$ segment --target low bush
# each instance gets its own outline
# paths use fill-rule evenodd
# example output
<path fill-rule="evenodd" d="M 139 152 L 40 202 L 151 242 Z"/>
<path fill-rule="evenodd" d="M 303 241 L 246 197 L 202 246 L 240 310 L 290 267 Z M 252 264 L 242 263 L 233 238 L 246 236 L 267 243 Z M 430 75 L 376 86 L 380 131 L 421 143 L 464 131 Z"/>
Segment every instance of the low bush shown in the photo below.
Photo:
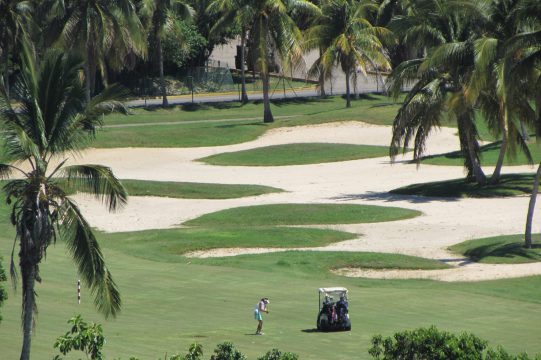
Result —
<path fill-rule="evenodd" d="M 530 360 L 527 354 L 523 353 L 516 356 L 508 354 L 503 348 L 499 347 L 495 349 L 487 349 L 488 342 L 470 333 L 465 332 L 457 336 L 457 335 L 444 331 L 441 331 L 433 326 L 429 328 L 421 328 L 414 330 L 395 333 L 393 337 L 384 338 L 380 335 L 374 336 L 371 341 L 372 345 L 368 352 L 374 359 L 383 360 L 394 360 L 398 359 L 405 360 L 480 360 Z M 541 356 L 537 355 L 534 359 L 541 360 Z"/>

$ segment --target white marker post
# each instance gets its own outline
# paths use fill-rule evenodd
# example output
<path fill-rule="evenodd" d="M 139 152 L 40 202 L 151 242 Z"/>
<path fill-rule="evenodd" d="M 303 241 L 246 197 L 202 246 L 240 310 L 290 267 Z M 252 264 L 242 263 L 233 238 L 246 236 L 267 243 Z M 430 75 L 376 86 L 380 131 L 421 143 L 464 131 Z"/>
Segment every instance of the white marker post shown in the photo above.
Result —
<path fill-rule="evenodd" d="M 82 303 L 81 302 L 81 288 L 80 284 L 81 286 L 80 278 L 77 282 L 77 292 L 78 304 Z"/>

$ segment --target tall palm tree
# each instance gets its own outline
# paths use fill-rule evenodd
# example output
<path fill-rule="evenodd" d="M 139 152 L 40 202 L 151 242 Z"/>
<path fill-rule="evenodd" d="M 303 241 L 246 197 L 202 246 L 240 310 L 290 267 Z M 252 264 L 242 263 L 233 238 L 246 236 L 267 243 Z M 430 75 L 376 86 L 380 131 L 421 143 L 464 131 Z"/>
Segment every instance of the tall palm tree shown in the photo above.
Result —
<path fill-rule="evenodd" d="M 32 14 L 33 7 L 31 1 L 12 0 L 0 0 L 0 43 L 1 63 L 3 63 L 3 76 L 0 73 L 0 78 L 3 77 L 4 88 L 8 97 L 10 92 L 9 75 L 9 61 L 11 52 L 14 52 L 16 44 L 20 42 L 25 33 Z"/>
<path fill-rule="evenodd" d="M 521 86 L 520 90 L 528 95 L 530 102 L 534 108 L 533 113 L 535 120 L 536 140 L 539 142 L 541 138 L 541 20 L 538 15 L 541 10 L 541 4 L 537 1 L 533 0 L 524 0 L 519 5 L 517 11 L 520 22 L 526 25 L 523 32 L 513 37 L 509 42 L 508 51 L 511 56 L 516 62 L 512 65 L 511 74 L 513 78 L 523 80 L 525 86 Z M 541 162 L 537 170 L 529 203 L 526 221 L 525 232 L 525 247 L 532 248 L 532 228 L 533 218 L 537 196 L 539 191 L 539 185 L 541 178 Z"/>
<path fill-rule="evenodd" d="M 103 114 L 114 110 L 125 110 L 124 106 L 116 100 L 119 94 L 118 88 L 109 88 L 86 104 L 84 87 L 79 77 L 83 62 L 73 56 L 57 50 L 48 51 L 38 67 L 33 51 L 25 44 L 21 59 L 21 72 L 14 89 L 20 103 L 16 111 L 7 99 L 4 89 L 0 89 L 0 118 L 6 152 L 15 162 L 11 164 L 0 164 L 0 178 L 17 177 L 4 185 L 7 201 L 12 207 L 11 220 L 16 230 L 15 244 L 19 244 L 18 260 L 22 283 L 22 304 L 23 344 L 20 360 L 29 360 L 36 310 L 36 296 L 35 283 L 41 281 L 40 266 L 50 244 L 58 238 L 65 241 L 68 250 L 78 267 L 79 272 L 94 296 L 94 302 L 98 310 L 108 316 L 115 316 L 120 309 L 121 302 L 118 290 L 104 261 L 102 253 L 92 230 L 75 202 L 68 195 L 68 190 L 72 189 L 88 192 L 105 203 L 111 212 L 121 207 L 127 202 L 127 193 L 108 167 L 97 165 L 77 165 L 67 166 L 68 154 L 76 153 L 84 147 L 93 136 Z M 15 259 L 12 252 L 11 267 L 12 278 L 16 279 Z"/>
<path fill-rule="evenodd" d="M 274 121 L 270 106 L 270 99 L 269 95 L 270 85 L 270 69 L 271 57 L 274 50 L 282 60 L 283 66 L 289 67 L 301 60 L 302 55 L 301 42 L 302 34 L 290 15 L 293 11 L 306 12 L 316 12 L 320 10 L 311 2 L 304 0 L 253 0 L 251 4 L 254 16 L 250 28 L 250 35 L 253 40 L 254 51 L 256 55 L 256 65 L 261 74 L 263 85 L 263 91 L 264 113 L 263 119 L 266 124 Z"/>
<path fill-rule="evenodd" d="M 351 104 L 350 78 L 355 76 L 355 71 L 359 70 L 366 76 L 368 67 L 375 70 L 379 67 L 387 70 L 391 68 L 384 50 L 383 43 L 391 38 L 391 32 L 386 28 L 374 26 L 373 22 L 378 10 L 377 4 L 370 0 L 321 0 L 321 15 L 315 20 L 315 24 L 308 32 L 308 47 L 317 47 L 323 50 L 319 61 L 325 72 L 329 72 L 336 65 L 340 65 L 345 75 L 346 85 L 346 106 L 350 108 Z"/>
<path fill-rule="evenodd" d="M 458 1 L 432 0 L 412 0 L 407 3 L 406 15 L 396 17 L 390 24 L 395 33 L 402 34 L 405 43 L 413 49 L 426 56 L 405 61 L 395 68 L 389 78 L 389 90 L 397 98 L 405 85 L 413 85 L 394 120 L 390 154 L 393 159 L 399 152 L 401 148 L 405 151 L 413 139 L 414 143 L 414 159 L 419 161 L 424 153 L 426 141 L 433 129 L 439 127 L 444 119 L 450 116 L 457 121 L 461 149 L 464 155 L 464 164 L 468 172 L 467 178 L 484 185 L 486 177 L 481 167 L 479 152 L 478 134 L 475 122 L 475 107 L 467 101 L 465 90 L 474 67 L 474 50 L 472 38 L 477 26 L 480 11 L 474 3 Z"/>
<path fill-rule="evenodd" d="M 526 143 L 527 130 L 523 130 L 525 123 L 533 123 L 530 104 L 517 79 L 511 79 L 511 70 L 516 58 L 515 54 L 507 52 L 510 40 L 521 31 L 518 21 L 517 12 L 521 0 L 492 0 L 487 3 L 487 8 L 485 12 L 485 22 L 482 35 L 474 40 L 475 56 L 475 64 L 473 74 L 467 89 L 467 95 L 470 101 L 477 103 L 489 125 L 497 133 L 501 133 L 502 140 L 498 160 L 490 181 L 493 185 L 499 182 L 501 171 L 505 157 L 509 149 L 514 153 L 516 143 L 520 146 L 531 162 L 531 156 Z"/>
<path fill-rule="evenodd" d="M 210 31 L 211 35 L 222 32 L 226 26 L 238 26 L 241 31 L 240 37 L 241 43 L 241 60 L 241 102 L 244 104 L 248 102 L 248 97 L 246 88 L 245 67 L 245 55 L 247 35 L 253 24 L 255 13 L 255 8 L 252 6 L 253 2 L 252 0 L 214 0 L 209 6 L 207 11 L 214 14 L 218 13 L 222 15 L 219 20 L 213 26 Z"/>
<path fill-rule="evenodd" d="M 144 56 L 146 51 L 146 44 L 141 24 L 131 0 L 79 0 L 65 3 L 64 12 L 64 25 L 60 35 L 59 42 L 64 48 L 75 48 L 82 54 L 85 60 L 84 66 L 86 99 L 89 103 L 93 89 L 97 70 L 99 70 L 103 80 L 107 84 L 107 64 L 117 70 L 124 67 L 128 56 L 133 54 Z"/>
<path fill-rule="evenodd" d="M 158 59 L 159 68 L 160 86 L 162 97 L 162 106 L 168 106 L 168 102 L 166 90 L 166 86 L 164 76 L 164 64 L 162 43 L 164 38 L 167 33 L 175 32 L 178 33 L 178 21 L 181 19 L 185 20 L 191 18 L 192 9 L 181 0 L 144 0 L 143 3 L 142 13 L 145 18 L 149 19 L 149 25 L 152 38 L 156 45 L 156 51 Z"/>

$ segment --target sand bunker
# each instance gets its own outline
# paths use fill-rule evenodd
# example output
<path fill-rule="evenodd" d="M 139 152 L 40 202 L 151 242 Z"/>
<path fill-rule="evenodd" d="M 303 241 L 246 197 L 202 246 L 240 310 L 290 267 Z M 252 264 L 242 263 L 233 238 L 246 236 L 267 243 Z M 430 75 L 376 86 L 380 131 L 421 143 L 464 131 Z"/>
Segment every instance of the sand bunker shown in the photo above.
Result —
<path fill-rule="evenodd" d="M 396 253 L 446 260 L 455 256 L 444 250 L 450 245 L 470 239 L 503 234 L 519 233 L 523 231 L 529 197 L 489 199 L 433 199 L 411 196 L 389 195 L 388 190 L 414 183 L 460 178 L 464 175 L 462 167 L 452 167 L 409 164 L 407 155 L 395 164 L 390 163 L 388 158 L 379 158 L 320 164 L 272 167 L 212 166 L 194 160 L 218 153 L 236 151 L 271 145 L 306 142 L 323 142 L 380 145 L 389 145 L 391 133 L 390 127 L 370 125 L 360 122 L 343 122 L 327 124 L 273 129 L 254 141 L 227 146 L 169 149 L 149 149 L 133 148 L 111 149 L 88 149 L 77 163 L 97 163 L 110 166 L 118 177 L 126 179 L 265 185 L 281 188 L 288 192 L 228 200 L 173 199 L 152 197 L 132 197 L 124 210 L 115 214 L 109 214 L 96 202 L 81 196 L 76 197 L 92 225 L 102 230 L 112 232 L 170 228 L 206 213 L 241 206 L 280 203 L 348 203 L 403 207 L 422 211 L 423 215 L 413 219 L 384 223 L 324 226 L 359 234 L 359 238 L 312 250 L 365 251 Z M 541 274 L 541 264 L 509 265 L 493 265 L 472 264 L 454 269 L 424 272 L 414 271 L 345 269 L 339 271 L 341 275 L 383 278 L 427 278 L 445 281 L 472 281 Z M 430 137 L 427 148 L 431 154 L 455 150 L 459 146 L 455 129 L 443 128 Z M 202 253 L 193 253 L 192 256 L 230 256 L 284 250 L 280 249 L 217 249 Z M 505 172 L 534 172 L 530 166 L 504 167 Z M 536 225 L 533 232 L 541 231 L 540 226 Z M 493 169 L 485 168 L 487 174 Z"/>

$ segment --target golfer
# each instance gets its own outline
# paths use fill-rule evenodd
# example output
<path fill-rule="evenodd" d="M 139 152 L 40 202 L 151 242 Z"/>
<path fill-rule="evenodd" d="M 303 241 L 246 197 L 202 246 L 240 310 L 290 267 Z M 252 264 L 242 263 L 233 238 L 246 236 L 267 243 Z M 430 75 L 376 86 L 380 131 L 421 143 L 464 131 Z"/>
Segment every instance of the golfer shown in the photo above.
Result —
<path fill-rule="evenodd" d="M 262 331 L 263 324 L 263 320 L 262 313 L 264 312 L 268 314 L 269 312 L 267 305 L 269 304 L 269 299 L 267 298 L 262 298 L 256 306 L 255 310 L 254 311 L 254 316 L 257 321 L 258 319 L 258 324 L 257 329 L 255 335 L 265 335 Z"/>

